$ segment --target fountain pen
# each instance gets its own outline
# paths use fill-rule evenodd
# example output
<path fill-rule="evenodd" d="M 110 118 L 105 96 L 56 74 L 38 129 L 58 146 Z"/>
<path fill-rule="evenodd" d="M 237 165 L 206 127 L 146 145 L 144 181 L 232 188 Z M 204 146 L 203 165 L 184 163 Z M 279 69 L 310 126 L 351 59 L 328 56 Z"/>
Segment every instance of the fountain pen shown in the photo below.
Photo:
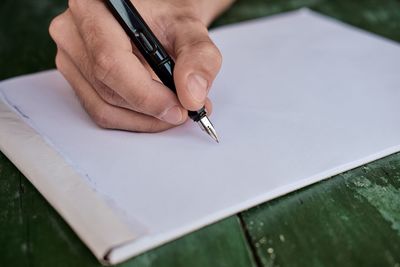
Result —
<path fill-rule="evenodd" d="M 173 78 L 174 62 L 141 16 L 137 10 L 129 0 L 106 0 L 107 4 L 111 12 L 120 24 L 155 73 L 163 83 L 165 85 L 176 94 L 176 88 Z M 207 116 L 207 113 L 204 107 L 197 111 L 189 111 L 188 114 L 191 119 L 199 124 L 202 130 L 204 131 L 217 142 L 219 142 L 218 137 L 213 125 Z"/>

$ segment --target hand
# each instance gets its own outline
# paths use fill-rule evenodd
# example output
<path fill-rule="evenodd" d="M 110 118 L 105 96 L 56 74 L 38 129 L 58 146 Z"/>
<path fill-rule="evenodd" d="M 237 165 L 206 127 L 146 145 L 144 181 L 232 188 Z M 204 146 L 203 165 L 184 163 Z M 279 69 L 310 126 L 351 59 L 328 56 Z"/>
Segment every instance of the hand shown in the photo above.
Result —
<path fill-rule="evenodd" d="M 135 0 L 134 4 L 163 45 L 176 62 L 174 76 L 178 96 L 163 85 L 147 64 L 102 0 L 70 0 L 68 9 L 52 21 L 49 31 L 57 46 L 56 65 L 73 89 L 91 118 L 101 127 L 142 132 L 158 132 L 183 123 L 187 120 L 187 110 L 197 110 L 205 105 L 209 113 L 212 107 L 207 94 L 221 66 L 221 54 L 208 36 L 207 25 L 220 12 L 227 7 L 231 0 Z"/>

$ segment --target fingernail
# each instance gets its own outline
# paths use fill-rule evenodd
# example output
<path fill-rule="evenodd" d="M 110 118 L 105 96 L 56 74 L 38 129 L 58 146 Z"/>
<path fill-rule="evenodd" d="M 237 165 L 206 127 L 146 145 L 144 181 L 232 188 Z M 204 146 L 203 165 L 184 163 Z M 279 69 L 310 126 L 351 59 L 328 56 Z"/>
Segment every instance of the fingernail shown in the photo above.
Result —
<path fill-rule="evenodd" d="M 207 80 L 202 77 L 202 76 L 195 74 L 191 74 L 188 78 L 188 90 L 193 98 L 196 102 L 204 102 L 207 94 L 207 90 L 208 84 Z"/>
<path fill-rule="evenodd" d="M 178 106 L 174 106 L 165 112 L 165 113 L 162 117 L 163 120 L 171 124 L 178 124 L 182 121 L 183 115 L 180 107 Z"/>

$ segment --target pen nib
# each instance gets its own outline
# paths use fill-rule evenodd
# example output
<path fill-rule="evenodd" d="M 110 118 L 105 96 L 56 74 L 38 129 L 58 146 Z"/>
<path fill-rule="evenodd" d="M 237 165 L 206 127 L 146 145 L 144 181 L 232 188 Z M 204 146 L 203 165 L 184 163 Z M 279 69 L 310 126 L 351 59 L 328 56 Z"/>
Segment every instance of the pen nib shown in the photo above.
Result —
<path fill-rule="evenodd" d="M 202 130 L 206 132 L 210 137 L 218 143 L 219 143 L 218 135 L 217 134 L 213 125 L 207 116 L 205 116 L 199 120 L 198 123 Z"/>

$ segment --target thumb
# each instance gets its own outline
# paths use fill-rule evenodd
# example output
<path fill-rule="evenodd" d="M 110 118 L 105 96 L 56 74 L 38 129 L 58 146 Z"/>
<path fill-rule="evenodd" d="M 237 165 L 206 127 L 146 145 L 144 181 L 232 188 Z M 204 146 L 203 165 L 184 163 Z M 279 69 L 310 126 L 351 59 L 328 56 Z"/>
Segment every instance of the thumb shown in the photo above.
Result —
<path fill-rule="evenodd" d="M 174 79 L 179 99 L 184 108 L 194 111 L 203 107 L 206 101 L 207 95 L 212 84 L 221 67 L 222 57 L 218 49 L 209 37 L 207 28 L 199 21 L 191 19 L 187 19 L 179 22 L 175 26 L 176 31 L 172 33 L 173 43 L 173 48 L 175 59 Z"/>

